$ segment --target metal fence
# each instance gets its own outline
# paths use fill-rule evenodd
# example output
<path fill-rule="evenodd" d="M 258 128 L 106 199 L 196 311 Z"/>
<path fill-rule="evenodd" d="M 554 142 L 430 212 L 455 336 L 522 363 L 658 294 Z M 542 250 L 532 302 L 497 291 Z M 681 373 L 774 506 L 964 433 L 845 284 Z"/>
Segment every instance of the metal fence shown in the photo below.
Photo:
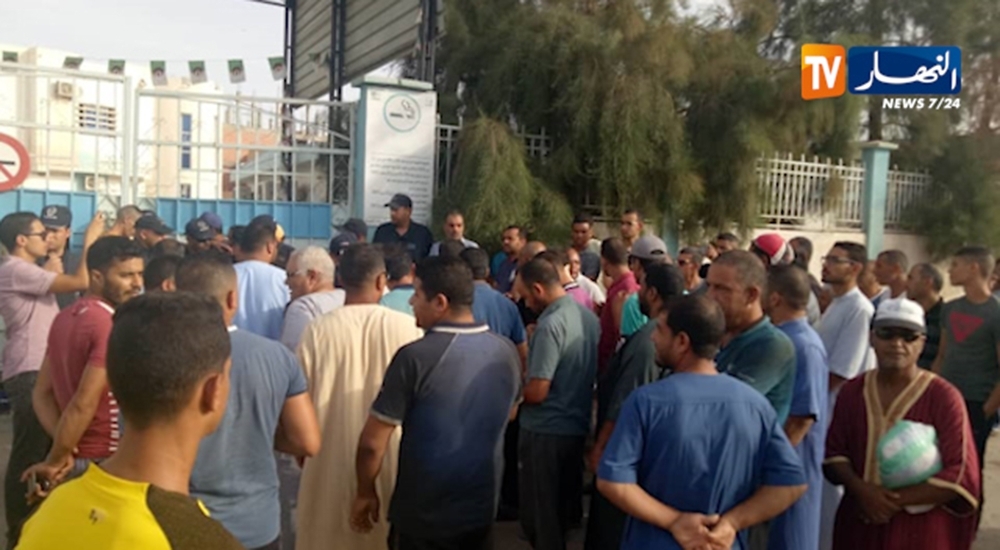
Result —
<path fill-rule="evenodd" d="M 0 132 L 12 136 L 22 144 L 28 152 L 31 168 L 28 178 L 17 190 L 0 195 L 0 207 L 4 211 L 23 210 L 40 211 L 43 205 L 57 204 L 70 207 L 74 214 L 76 228 L 80 234 L 94 211 L 114 212 L 122 203 L 122 182 L 128 180 L 131 154 L 129 131 L 133 99 L 130 79 L 121 75 L 83 73 L 79 71 L 0 61 Z"/>
<path fill-rule="evenodd" d="M 458 125 L 438 124 L 438 136 L 436 154 L 435 193 L 442 193 L 449 189 L 458 158 L 458 145 L 459 135 L 462 127 Z M 526 154 L 532 158 L 545 158 L 550 152 L 552 147 L 551 138 L 543 131 L 538 134 L 518 134 L 524 141 Z"/>
<path fill-rule="evenodd" d="M 886 229 L 901 229 L 904 222 L 904 217 L 908 208 L 928 190 L 932 180 L 928 173 L 920 173 L 900 171 L 894 166 L 892 170 L 888 170 L 888 183 L 885 222 Z"/>
<path fill-rule="evenodd" d="M 816 157 L 809 160 L 804 156 L 797 157 L 779 154 L 771 158 L 760 158 L 757 165 L 761 203 L 761 220 L 767 226 L 804 226 L 826 228 L 860 228 L 862 221 L 862 200 L 865 169 L 861 163 L 846 164 L 841 160 L 834 162 L 829 159 L 823 161 Z M 907 207 L 925 191 L 930 182 L 930 175 L 892 170 L 888 176 L 886 228 L 899 228 Z"/>
<path fill-rule="evenodd" d="M 293 239 L 329 239 L 332 218 L 347 218 L 353 196 L 352 168 L 354 105 L 334 102 L 224 95 L 210 84 L 192 85 L 188 79 L 172 78 L 162 87 L 152 87 L 145 80 L 132 77 L 38 66 L 33 58 L 21 63 L 0 63 L 0 132 L 14 136 L 29 152 L 32 174 L 20 189 L 0 195 L 0 211 L 23 209 L 38 211 L 46 204 L 63 204 L 74 209 L 74 227 L 81 232 L 96 209 L 111 217 L 125 203 L 156 211 L 178 229 L 201 210 L 211 209 L 222 215 L 227 224 L 244 223 L 259 213 L 273 213 Z"/>

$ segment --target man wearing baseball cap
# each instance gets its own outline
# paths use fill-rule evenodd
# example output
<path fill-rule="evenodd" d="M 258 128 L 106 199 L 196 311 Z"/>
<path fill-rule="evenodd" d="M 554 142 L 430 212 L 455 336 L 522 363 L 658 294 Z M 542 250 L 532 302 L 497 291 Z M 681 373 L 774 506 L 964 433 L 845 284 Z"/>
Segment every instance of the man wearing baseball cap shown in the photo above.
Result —
<path fill-rule="evenodd" d="M 653 265 L 670 263 L 670 257 L 667 251 L 667 247 L 663 240 L 653 235 L 644 235 L 634 242 L 629 259 L 629 267 L 635 275 L 636 282 L 641 286 L 645 277 L 646 268 Z M 637 293 L 631 293 L 626 297 L 621 310 L 620 333 L 623 338 L 630 336 L 642 328 L 649 320 L 641 311 Z"/>
<path fill-rule="evenodd" d="M 981 490 L 979 461 L 965 403 L 960 392 L 943 378 L 916 366 L 925 341 L 924 311 L 920 305 L 908 299 L 888 299 L 880 304 L 875 316 L 870 340 L 877 359 L 877 368 L 847 382 L 840 390 L 826 442 L 825 474 L 832 483 L 844 486 L 845 492 L 837 513 L 832 542 L 835 550 L 872 550 L 886 548 L 942 548 L 969 550 L 975 537 Z M 900 421 L 916 423 L 914 427 L 933 428 L 936 441 L 914 461 L 902 458 L 913 451 L 913 444 L 904 445 L 889 463 L 902 463 L 900 468 L 912 479 L 897 479 L 879 458 L 883 451 L 881 443 L 891 432 L 906 428 Z M 927 470 L 920 472 L 919 461 L 935 448 L 942 464 L 939 470 L 927 479 Z M 926 479 L 918 484 L 913 479 Z"/>
<path fill-rule="evenodd" d="M 46 230 L 46 242 L 48 249 L 48 256 L 40 259 L 35 263 L 42 267 L 53 258 L 61 260 L 63 268 L 63 273 L 72 275 L 76 272 L 81 260 L 79 256 L 70 250 L 70 241 L 72 234 L 72 213 L 69 208 L 61 205 L 49 205 L 42 209 L 40 219 Z M 56 294 L 57 303 L 60 309 L 64 309 L 73 303 L 79 296 L 78 292 Z"/>
<path fill-rule="evenodd" d="M 213 212 L 208 211 L 201 214 L 197 219 L 203 221 L 207 224 L 218 234 L 224 234 L 223 227 L 223 220 L 219 215 Z"/>
<path fill-rule="evenodd" d="M 355 242 L 360 242 L 362 243 L 367 241 L 368 226 L 363 220 L 356 218 L 351 218 L 342 225 L 334 227 L 342 233 L 348 233 L 354 235 L 355 239 Z"/>
<path fill-rule="evenodd" d="M 767 270 L 774 266 L 795 264 L 795 252 L 790 243 L 777 233 L 769 233 L 758 236 L 751 242 L 750 252 L 759 257 Z M 815 293 L 810 292 L 807 308 L 807 319 L 810 325 L 815 326 L 819 322 L 821 315 L 818 298 Z"/>
<path fill-rule="evenodd" d="M 210 249 L 217 234 L 215 229 L 207 222 L 203 218 L 199 217 L 190 221 L 186 224 L 184 233 L 187 241 L 187 251 L 190 253 L 196 253 L 206 251 Z"/>
<path fill-rule="evenodd" d="M 348 248 L 353 245 L 360 242 L 354 233 L 349 231 L 345 231 L 333 237 L 330 242 L 329 247 L 329 251 L 330 255 L 334 261 L 335 266 L 339 266 L 341 257 Z M 339 268 L 335 272 L 335 288 L 342 289 L 343 287 L 341 282 Z"/>
<path fill-rule="evenodd" d="M 141 243 L 148 252 L 157 244 L 168 236 L 175 232 L 174 230 L 163 222 L 154 212 L 147 211 L 135 221 L 135 239 Z"/>
<path fill-rule="evenodd" d="M 404 244 L 416 263 L 427 256 L 434 241 L 431 231 L 424 225 L 411 221 L 413 203 L 409 196 L 402 194 L 397 194 L 384 206 L 390 209 L 390 222 L 380 225 L 375 232 L 373 242 L 377 244 Z"/>
<path fill-rule="evenodd" d="M 750 251 L 760 258 L 766 267 L 777 265 L 784 265 L 792 263 L 794 259 L 794 251 L 788 244 L 783 237 L 775 233 L 769 233 L 758 236 L 751 242 Z"/>

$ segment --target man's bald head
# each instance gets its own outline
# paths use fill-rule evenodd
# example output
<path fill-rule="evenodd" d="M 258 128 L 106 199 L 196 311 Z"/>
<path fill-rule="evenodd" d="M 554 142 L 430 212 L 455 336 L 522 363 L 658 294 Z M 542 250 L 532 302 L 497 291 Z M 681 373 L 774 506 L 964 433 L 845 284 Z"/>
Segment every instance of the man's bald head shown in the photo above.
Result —
<path fill-rule="evenodd" d="M 523 265 L 535 258 L 538 254 L 547 250 L 545 243 L 538 241 L 529 241 L 522 249 L 518 259 L 518 264 Z"/>

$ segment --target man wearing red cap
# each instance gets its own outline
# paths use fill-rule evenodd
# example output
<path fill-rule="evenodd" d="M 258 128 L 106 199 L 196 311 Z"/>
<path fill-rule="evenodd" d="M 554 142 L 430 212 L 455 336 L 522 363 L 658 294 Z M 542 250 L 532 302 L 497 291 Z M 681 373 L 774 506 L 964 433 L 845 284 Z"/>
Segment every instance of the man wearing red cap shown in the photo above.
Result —
<path fill-rule="evenodd" d="M 776 233 L 767 233 L 759 236 L 752 241 L 750 251 L 760 258 L 764 265 L 768 269 L 773 266 L 794 264 L 796 256 L 794 248 L 782 237 Z M 815 326 L 821 317 L 821 312 L 818 299 L 814 293 L 810 293 L 807 308 L 807 317 L 809 324 Z"/>

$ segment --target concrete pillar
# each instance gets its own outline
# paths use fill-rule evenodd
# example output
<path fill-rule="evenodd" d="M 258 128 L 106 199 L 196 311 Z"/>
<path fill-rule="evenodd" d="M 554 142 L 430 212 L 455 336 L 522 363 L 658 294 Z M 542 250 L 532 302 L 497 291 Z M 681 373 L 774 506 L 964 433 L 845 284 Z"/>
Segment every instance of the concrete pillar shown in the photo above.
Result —
<path fill-rule="evenodd" d="M 865 235 L 868 254 L 873 261 L 882 250 L 885 225 L 888 171 L 890 166 L 891 151 L 898 149 L 898 144 L 884 141 L 872 141 L 861 144 L 864 171 L 862 206 L 862 228 Z"/>

